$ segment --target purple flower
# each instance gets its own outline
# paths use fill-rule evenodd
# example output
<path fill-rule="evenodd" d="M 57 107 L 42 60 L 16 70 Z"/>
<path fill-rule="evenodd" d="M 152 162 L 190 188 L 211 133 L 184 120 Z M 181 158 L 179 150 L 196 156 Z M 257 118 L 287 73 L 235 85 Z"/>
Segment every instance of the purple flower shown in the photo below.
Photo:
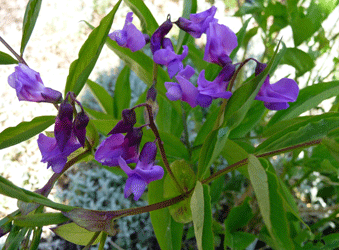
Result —
<path fill-rule="evenodd" d="M 204 56 L 205 61 L 217 64 L 223 67 L 227 64 L 231 62 L 229 56 L 233 49 L 237 47 L 238 43 L 237 42 L 237 38 L 234 32 L 224 25 L 220 24 L 216 22 L 210 22 L 206 33 L 207 35 L 207 39 Z"/>
<path fill-rule="evenodd" d="M 181 71 L 177 74 L 175 78 L 177 79 L 178 83 L 172 82 L 165 82 L 165 86 L 167 90 L 166 96 L 172 101 L 181 100 L 188 103 L 192 107 L 199 105 L 203 107 L 208 107 L 212 101 L 212 97 L 199 93 L 198 89 L 188 80 L 194 75 L 195 71 L 191 66 L 187 65 L 186 68 Z"/>
<path fill-rule="evenodd" d="M 111 166 L 118 166 L 118 159 L 120 158 L 124 159 L 128 163 L 137 162 L 139 154 L 139 145 L 141 141 L 142 135 L 142 130 L 139 128 L 135 128 L 125 136 L 121 133 L 113 134 L 104 140 L 99 146 L 95 154 L 95 159 L 104 165 Z"/>
<path fill-rule="evenodd" d="M 190 14 L 190 20 L 180 17 L 175 23 L 179 28 L 187 32 L 195 38 L 200 38 L 203 33 L 206 33 L 207 28 L 209 27 L 209 23 L 211 22 L 215 22 L 218 20 L 214 18 L 217 9 L 214 5 L 211 8 L 207 10 L 200 13 L 194 14 Z"/>
<path fill-rule="evenodd" d="M 299 92 L 299 88 L 297 83 L 293 80 L 288 78 L 284 78 L 273 84 L 270 84 L 269 79 L 270 76 L 268 74 L 255 99 L 258 100 L 263 101 L 266 108 L 272 110 L 278 110 L 287 109 L 289 106 L 288 102 L 295 102 L 298 96 Z M 257 75 L 261 73 L 265 69 L 267 65 L 261 63 L 257 63 L 256 71 L 255 74 Z"/>
<path fill-rule="evenodd" d="M 124 109 L 122 112 L 122 120 L 119 121 L 116 125 L 108 134 L 109 135 L 119 133 L 126 133 L 132 131 L 134 126 L 136 122 L 136 114 L 134 110 L 132 109 Z"/>
<path fill-rule="evenodd" d="M 122 30 L 118 30 L 113 32 L 108 35 L 111 39 L 117 42 L 119 46 L 128 48 L 133 52 L 137 51 L 143 48 L 146 44 L 146 38 L 144 34 L 140 31 L 132 24 L 133 16 L 133 12 L 129 12 L 126 17 L 125 24 Z"/>
<path fill-rule="evenodd" d="M 138 200 L 144 192 L 146 187 L 150 182 L 161 179 L 164 175 L 164 171 L 162 167 L 154 164 L 155 159 L 157 150 L 157 145 L 153 142 L 147 142 L 144 146 L 140 154 L 140 156 L 135 168 L 132 170 L 127 164 L 125 160 L 121 156 L 118 160 L 121 168 L 128 176 L 125 187 L 124 192 L 125 198 L 129 197 L 133 192 L 134 196 L 134 200 Z"/>
<path fill-rule="evenodd" d="M 219 74 L 212 82 L 205 79 L 205 70 L 202 70 L 199 75 L 197 83 L 198 83 L 198 90 L 200 94 L 206 95 L 211 97 L 214 99 L 218 98 L 222 98 L 229 99 L 230 98 L 232 94 L 230 91 L 226 91 L 227 86 L 228 82 L 231 78 L 233 75 L 235 71 L 235 67 L 233 64 L 229 63 L 223 68 Z"/>
<path fill-rule="evenodd" d="M 171 79 L 176 74 L 183 69 L 183 65 L 182 62 L 184 58 L 188 55 L 188 48 L 185 44 L 183 47 L 183 53 L 180 55 L 175 54 L 171 40 L 167 38 L 164 38 L 163 43 L 163 49 L 160 49 L 155 52 L 154 55 L 153 59 L 155 63 L 168 66 L 167 67 L 168 73 Z"/>
<path fill-rule="evenodd" d="M 42 155 L 42 159 L 41 162 L 46 162 L 48 163 L 47 168 L 52 167 L 52 170 L 56 173 L 61 173 L 67 161 L 67 157 L 76 150 L 81 147 L 81 145 L 77 140 L 73 134 L 72 134 L 70 139 L 67 142 L 63 151 L 60 150 L 57 144 L 57 142 L 56 138 L 48 137 L 41 133 L 39 136 L 38 141 L 38 145 Z"/>
<path fill-rule="evenodd" d="M 59 92 L 50 88 L 45 87 L 43 83 L 39 73 L 31 69 L 24 64 L 19 63 L 19 65 L 15 67 L 15 72 L 11 74 L 8 78 L 8 82 L 11 87 L 16 89 L 17 96 L 20 101 L 45 102 L 54 103 L 59 103 L 62 99 L 62 94 Z"/>
<path fill-rule="evenodd" d="M 166 36 L 171 29 L 173 25 L 170 19 L 170 16 L 168 16 L 167 20 L 160 26 L 157 29 L 153 34 L 150 39 L 150 47 L 153 55 L 157 50 L 161 49 L 164 37 Z"/>

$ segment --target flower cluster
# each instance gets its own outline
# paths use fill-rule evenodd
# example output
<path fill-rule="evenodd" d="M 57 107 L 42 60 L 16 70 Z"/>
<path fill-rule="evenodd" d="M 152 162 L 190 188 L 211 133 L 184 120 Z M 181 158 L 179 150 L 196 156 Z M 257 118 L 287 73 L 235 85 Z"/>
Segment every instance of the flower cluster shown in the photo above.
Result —
<path fill-rule="evenodd" d="M 138 200 L 144 192 L 146 185 L 155 180 L 161 179 L 164 175 L 164 171 L 162 167 L 154 164 L 157 148 L 155 142 L 147 142 L 144 146 L 140 154 L 139 153 L 139 146 L 143 135 L 142 130 L 143 127 L 134 128 L 136 121 L 135 111 L 132 109 L 125 109 L 122 113 L 122 118 L 109 133 L 110 136 L 103 141 L 99 146 L 95 154 L 95 159 L 104 165 L 111 166 L 120 166 L 123 171 L 127 174 L 128 178 L 126 184 L 124 193 L 126 198 L 133 193 L 134 195 L 134 200 Z M 136 162 L 136 167 L 132 170 L 127 164 Z M 122 133 L 126 133 L 125 137 Z"/>
<path fill-rule="evenodd" d="M 80 103 L 75 98 L 74 93 L 68 93 L 65 100 L 59 105 L 58 114 L 56 118 L 54 132 L 54 137 L 49 137 L 43 134 L 40 134 L 38 140 L 38 145 L 42 155 L 42 162 L 47 162 L 49 167 L 56 173 L 62 172 L 67 161 L 67 157 L 76 150 L 85 146 L 86 134 L 86 126 L 88 125 L 89 119 Z M 77 103 L 81 108 L 81 112 L 76 113 L 75 103 Z M 73 115 L 75 112 L 76 114 L 74 120 L 73 119 Z M 71 100 L 71 104 L 68 100 L 68 96 Z"/>
<path fill-rule="evenodd" d="M 149 40 L 154 62 L 166 66 L 171 80 L 174 76 L 177 82 L 166 82 L 167 96 L 172 101 L 180 100 L 186 102 L 192 107 L 198 106 L 207 107 L 211 104 L 213 99 L 222 98 L 227 99 L 231 97 L 232 93 L 227 90 L 229 82 L 235 74 L 236 64 L 233 63 L 230 57 L 231 52 L 238 46 L 237 38 L 235 34 L 229 27 L 218 23 L 218 21 L 214 16 L 216 12 L 217 8 L 213 6 L 209 9 L 198 14 L 191 14 L 189 19 L 180 17 L 177 21 L 172 23 L 169 16 L 165 22 L 155 31 Z M 173 45 L 170 39 L 165 37 L 172 28 L 173 23 L 183 30 L 191 35 L 195 38 L 199 38 L 206 33 L 206 45 L 203 59 L 210 63 L 216 64 L 222 67 L 217 77 L 212 82 L 205 79 L 205 70 L 202 70 L 199 74 L 196 87 L 189 79 L 195 74 L 194 68 L 188 66 L 184 67 L 182 62 L 188 54 L 188 47 L 184 45 L 182 54 L 177 54 L 174 52 Z M 296 82 L 292 79 L 284 78 L 274 84 L 269 84 L 269 75 L 261 88 L 255 99 L 262 101 L 267 108 L 273 110 L 278 110 L 285 109 L 289 106 L 288 102 L 295 102 L 299 92 L 299 88 Z M 132 18 L 132 11 L 127 15 L 125 25 L 123 31 L 117 31 L 114 32 L 109 36 L 121 46 L 130 48 L 133 51 L 143 48 L 148 41 L 140 38 L 145 36 L 131 24 Z M 256 75 L 263 71 L 265 65 L 257 61 Z M 122 42 L 119 40 L 128 41 L 124 37 L 130 37 L 130 43 Z M 121 35 L 113 36 L 117 32 Z"/>

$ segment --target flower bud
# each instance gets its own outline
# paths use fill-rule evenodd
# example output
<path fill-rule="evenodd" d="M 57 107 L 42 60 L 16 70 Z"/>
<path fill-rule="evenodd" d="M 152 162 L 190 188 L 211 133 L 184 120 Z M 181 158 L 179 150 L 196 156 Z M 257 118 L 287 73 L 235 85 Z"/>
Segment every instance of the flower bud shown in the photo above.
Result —
<path fill-rule="evenodd" d="M 83 111 L 79 113 L 76 115 L 73 126 L 74 133 L 82 147 L 84 147 L 86 138 L 86 128 L 89 122 L 89 117 Z"/>
<path fill-rule="evenodd" d="M 162 42 L 164 38 L 168 33 L 171 29 L 173 25 L 170 19 L 170 16 L 168 16 L 168 19 L 160 26 L 158 28 L 153 34 L 151 37 L 150 42 L 151 44 L 150 47 L 153 55 L 157 50 L 161 49 Z"/>
<path fill-rule="evenodd" d="M 65 146 L 70 138 L 72 133 L 73 108 L 72 105 L 66 102 L 64 102 L 60 105 L 59 109 L 55 124 L 54 133 L 57 144 L 62 153 L 63 149 L 64 150 Z"/>

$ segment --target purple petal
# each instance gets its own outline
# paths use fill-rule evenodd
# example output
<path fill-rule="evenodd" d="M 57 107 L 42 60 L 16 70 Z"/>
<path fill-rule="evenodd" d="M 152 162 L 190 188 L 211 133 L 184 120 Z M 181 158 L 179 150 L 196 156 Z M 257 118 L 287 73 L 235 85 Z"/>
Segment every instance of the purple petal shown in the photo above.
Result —
<path fill-rule="evenodd" d="M 56 117 L 55 125 L 54 130 L 55 139 L 56 139 L 58 146 L 61 151 L 63 151 L 67 143 L 71 136 L 72 132 L 72 122 L 66 117 L 65 116 L 63 120 L 59 119 L 59 117 Z"/>
<path fill-rule="evenodd" d="M 48 167 L 52 167 L 52 170 L 57 173 L 60 173 L 63 169 L 67 161 L 67 157 L 76 150 L 82 146 L 77 142 L 77 141 L 73 134 L 70 139 L 66 145 L 64 150 L 62 153 L 60 150 L 58 146 L 57 147 L 57 142 L 55 138 L 48 137 L 43 134 L 40 134 L 38 140 L 38 145 L 42 155 L 42 162 L 46 162 L 48 163 Z"/>
<path fill-rule="evenodd" d="M 155 166 L 151 166 L 149 169 L 135 168 L 135 173 L 139 176 L 148 184 L 153 181 L 158 180 L 162 178 L 164 174 L 164 171 L 162 167 L 157 165 L 153 165 Z"/>
<path fill-rule="evenodd" d="M 84 147 L 85 142 L 86 138 L 86 128 L 89 122 L 89 117 L 83 112 L 81 112 L 76 115 L 74 122 L 73 130 L 76 137 L 82 146 Z"/>
<path fill-rule="evenodd" d="M 173 60 L 175 61 L 171 61 L 167 66 L 167 70 L 170 78 L 172 79 L 179 71 L 183 69 L 183 65 L 181 61 L 179 60 Z"/>
<path fill-rule="evenodd" d="M 139 200 L 143 193 L 144 193 L 147 183 L 143 180 L 137 175 L 133 175 L 127 179 L 124 191 L 124 195 L 126 199 L 128 197 L 133 193 L 134 195 L 134 199 L 135 201 Z"/>
<path fill-rule="evenodd" d="M 122 145 L 124 141 L 124 135 L 120 134 L 114 134 L 104 140 L 99 146 L 95 154 L 95 158 L 96 160 L 104 165 L 111 166 L 118 166 L 118 159 L 123 153 L 123 149 Z"/>
<path fill-rule="evenodd" d="M 210 106 L 212 102 L 212 97 L 210 96 L 199 93 L 196 99 L 196 103 L 202 107 L 206 107 L 205 108 Z"/>
<path fill-rule="evenodd" d="M 272 110 L 280 110 L 287 109 L 289 106 L 290 105 L 286 102 L 274 103 L 264 102 L 264 105 L 267 109 Z"/>
<path fill-rule="evenodd" d="M 182 97 L 182 91 L 178 83 L 172 82 L 165 82 L 165 86 L 167 90 L 166 95 L 167 96 L 169 100 L 173 101 L 180 100 Z"/>
<path fill-rule="evenodd" d="M 215 63 L 223 66 L 231 62 L 229 56 L 233 49 L 237 47 L 237 38 L 234 32 L 230 30 L 227 26 L 219 24 L 215 22 L 210 22 L 207 31 L 207 39 L 204 56 L 204 60 L 208 62 Z"/>
<path fill-rule="evenodd" d="M 124 172 L 129 176 L 131 176 L 134 172 L 127 164 L 125 160 L 121 157 L 119 157 L 118 160 L 119 165 Z"/>
<path fill-rule="evenodd" d="M 196 99 L 198 95 L 198 91 L 196 87 L 189 81 L 183 77 L 179 75 L 177 75 L 176 78 L 179 84 L 182 91 L 182 101 L 184 101 L 188 103 L 191 107 L 195 107 L 197 105 L 196 100 Z"/>
<path fill-rule="evenodd" d="M 143 162 L 142 163 L 147 165 L 148 164 L 153 163 L 156 157 L 157 152 L 157 148 L 156 143 L 152 142 L 147 142 L 143 147 L 143 148 L 140 154 L 139 161 Z"/>
<path fill-rule="evenodd" d="M 227 83 L 222 80 L 225 77 L 218 77 L 212 82 L 205 79 L 205 70 L 202 70 L 199 75 L 197 83 L 198 83 L 198 89 L 199 93 L 208 96 L 215 98 L 226 98 L 226 99 L 230 98 L 232 94 L 230 91 L 226 91 Z M 205 98 L 206 101 L 207 99 Z M 200 99 L 203 100 L 204 100 L 204 99 Z"/>
<path fill-rule="evenodd" d="M 194 67 L 193 69 L 190 65 L 187 65 L 184 69 L 179 72 L 178 75 L 188 80 L 190 80 L 190 79 L 195 73 Z"/>

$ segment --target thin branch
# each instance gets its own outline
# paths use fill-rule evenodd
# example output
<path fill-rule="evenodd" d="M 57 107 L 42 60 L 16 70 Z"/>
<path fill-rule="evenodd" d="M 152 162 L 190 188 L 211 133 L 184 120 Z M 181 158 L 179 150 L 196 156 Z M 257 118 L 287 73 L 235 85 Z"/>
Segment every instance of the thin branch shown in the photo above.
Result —
<path fill-rule="evenodd" d="M 2 42 L 11 53 L 16 57 L 19 62 L 25 64 L 27 67 L 28 65 L 25 61 L 20 55 L 16 53 L 14 49 L 12 49 L 12 48 L 0 35 L 0 42 Z"/>

